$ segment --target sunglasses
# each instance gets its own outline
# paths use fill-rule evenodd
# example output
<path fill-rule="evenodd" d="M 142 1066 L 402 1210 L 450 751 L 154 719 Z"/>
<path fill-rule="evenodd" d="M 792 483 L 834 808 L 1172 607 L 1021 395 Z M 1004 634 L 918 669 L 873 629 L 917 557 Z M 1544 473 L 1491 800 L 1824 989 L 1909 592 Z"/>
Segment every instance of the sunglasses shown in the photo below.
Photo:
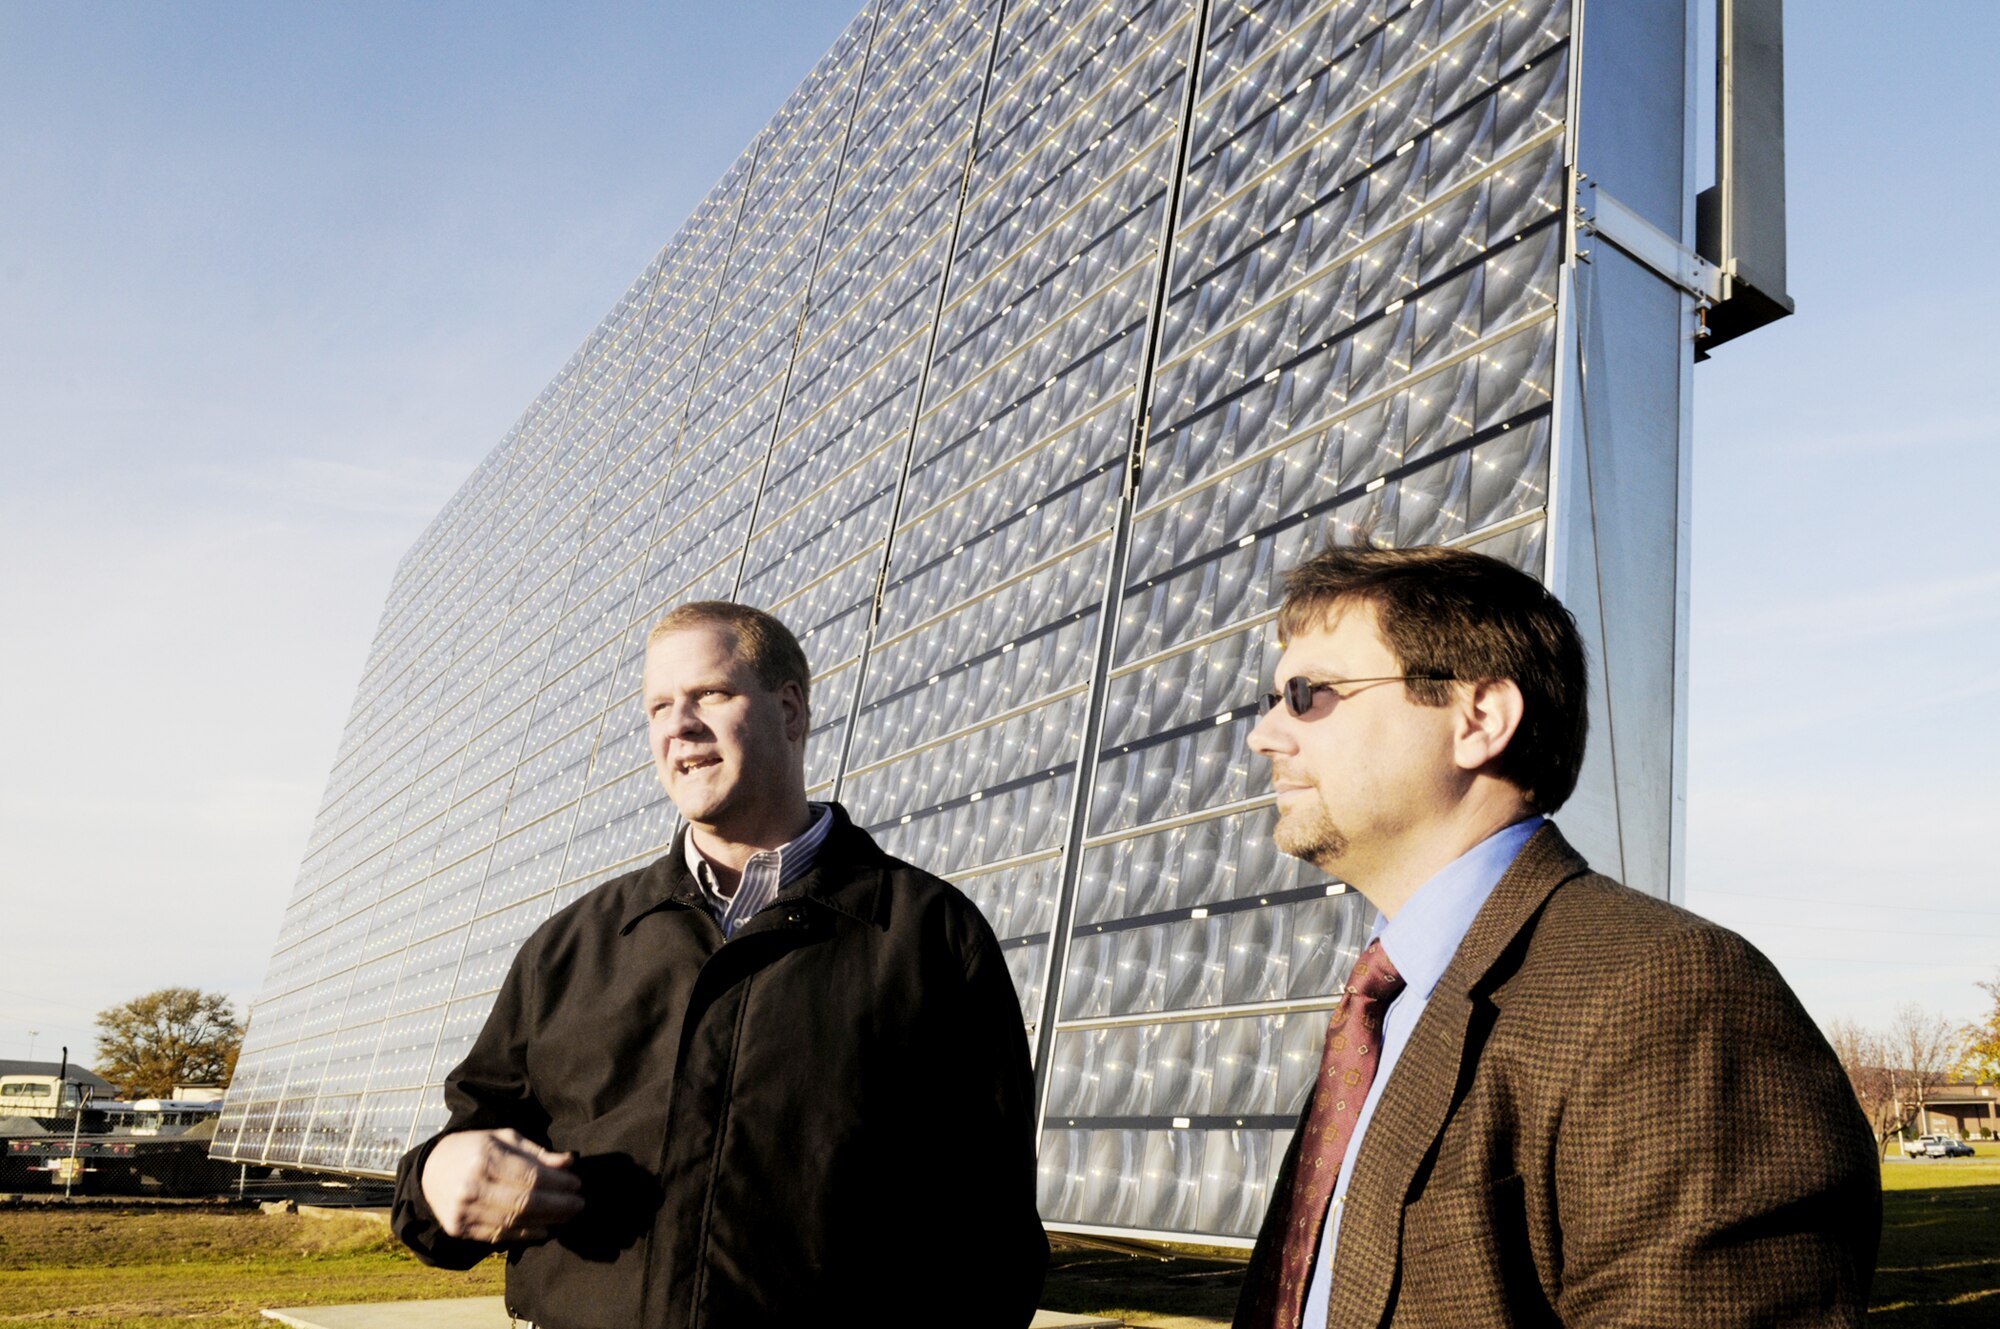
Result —
<path fill-rule="evenodd" d="M 1304 717 L 1314 708 L 1319 692 L 1329 692 L 1338 700 L 1345 696 L 1338 689 L 1387 682 L 1431 681 L 1454 681 L 1449 675 L 1413 675 L 1316 681 L 1304 676 L 1295 676 L 1285 681 L 1281 692 L 1265 692 L 1260 699 L 1260 714 L 1267 715 L 1282 702 L 1290 714 L 1296 717 Z"/>

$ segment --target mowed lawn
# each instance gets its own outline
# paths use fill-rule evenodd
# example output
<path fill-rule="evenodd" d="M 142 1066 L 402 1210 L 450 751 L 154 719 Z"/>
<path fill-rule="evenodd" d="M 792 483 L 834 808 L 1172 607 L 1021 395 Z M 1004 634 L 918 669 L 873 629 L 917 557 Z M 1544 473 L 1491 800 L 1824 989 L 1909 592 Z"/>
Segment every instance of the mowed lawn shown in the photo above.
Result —
<path fill-rule="evenodd" d="M 1980 1143 L 1975 1158 L 1942 1160 L 1890 1160 L 1883 1164 L 1884 1229 L 1870 1321 L 1897 1329 L 2000 1325 L 2000 1144 Z"/>
<path fill-rule="evenodd" d="M 1889 1329 L 1989 1329 L 2000 1324 L 2000 1143 L 1979 1143 L 1972 1159 L 1886 1161 L 1883 1166 L 1884 1229 L 1869 1321 Z M 1177 1316 L 1205 1316 L 1226 1322 L 1241 1278 L 1220 1261 L 1191 1252 L 1171 1262 L 1086 1250 L 1058 1251 L 1043 1304 L 1052 1308 L 1125 1315 L 1136 1324 L 1188 1324 Z"/>
<path fill-rule="evenodd" d="M 266 1214 L 253 1209 L 60 1207 L 38 1205 L 0 1210 L 0 1325 L 57 1323 L 64 1329 L 157 1329 L 163 1319 L 190 1319 L 215 1329 L 270 1329 L 257 1312 L 266 1307 L 490 1295 L 500 1292 L 503 1266 L 494 1260 L 464 1274 L 422 1266 L 394 1241 L 385 1226 L 359 1218 Z"/>
<path fill-rule="evenodd" d="M 163 1319 L 193 1319 L 213 1329 L 265 1329 L 263 1307 L 495 1295 L 501 1290 L 503 1266 L 494 1260 L 464 1274 L 433 1270 L 416 1263 L 377 1222 L 341 1216 L 326 1218 L 221 1208 L 66 1208 L 38 1205 L 0 1210 L 0 1326 L 57 1323 L 65 1329 L 156 1329 Z M 1982 1145 L 1975 1159 L 1885 1162 L 1884 1231 L 1870 1323 L 1897 1329 L 1963 1329 L 2000 1324 L 2000 1146 Z M 1042 1304 L 1052 1309 L 1119 1315 L 1136 1323 L 1191 1326 L 1226 1322 L 1240 1281 L 1240 1266 L 1220 1252 L 1188 1250 L 1169 1260 L 1070 1247 L 1057 1252 Z"/>

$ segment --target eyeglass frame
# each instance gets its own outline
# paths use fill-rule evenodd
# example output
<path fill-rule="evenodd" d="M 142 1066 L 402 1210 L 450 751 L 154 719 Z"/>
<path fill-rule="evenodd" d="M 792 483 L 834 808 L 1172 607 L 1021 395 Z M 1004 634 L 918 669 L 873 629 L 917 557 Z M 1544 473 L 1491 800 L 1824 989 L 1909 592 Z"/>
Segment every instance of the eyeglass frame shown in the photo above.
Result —
<path fill-rule="evenodd" d="M 1294 718 L 1303 719 L 1314 707 L 1318 694 L 1323 691 L 1332 692 L 1337 702 L 1346 698 L 1338 688 L 1388 682 L 1434 681 L 1441 682 L 1458 681 L 1451 675 L 1413 675 L 1315 681 L 1304 675 L 1295 675 L 1285 681 L 1281 691 L 1260 693 L 1258 703 L 1259 717 L 1270 715 L 1282 702 L 1287 713 Z M 1302 697 L 1305 705 L 1299 704 Z"/>

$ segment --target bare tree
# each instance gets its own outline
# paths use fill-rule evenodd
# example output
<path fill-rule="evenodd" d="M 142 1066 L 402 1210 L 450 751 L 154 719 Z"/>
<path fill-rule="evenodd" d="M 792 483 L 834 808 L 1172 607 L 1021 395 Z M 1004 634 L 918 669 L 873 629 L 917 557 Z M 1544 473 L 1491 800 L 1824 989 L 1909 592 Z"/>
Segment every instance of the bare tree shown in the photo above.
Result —
<path fill-rule="evenodd" d="M 1881 1036 L 1848 1019 L 1831 1022 L 1826 1031 L 1827 1038 L 1850 1082 L 1863 1113 L 1869 1123 L 1879 1151 L 1886 1157 L 1889 1141 L 1899 1135 L 1908 1124 L 1915 1109 L 1902 1101 L 1906 1077 L 1890 1064 L 1893 1058 Z"/>
<path fill-rule="evenodd" d="M 1944 1018 L 1914 1003 L 1905 1003 L 1896 1013 L 1887 1035 L 1890 1057 L 1907 1070 L 1908 1077 L 1905 1089 L 1915 1106 L 1921 1134 L 1930 1134 L 1927 1100 L 1937 1088 L 1948 1081 L 1962 1059 L 1964 1047 L 1961 1031 Z"/>

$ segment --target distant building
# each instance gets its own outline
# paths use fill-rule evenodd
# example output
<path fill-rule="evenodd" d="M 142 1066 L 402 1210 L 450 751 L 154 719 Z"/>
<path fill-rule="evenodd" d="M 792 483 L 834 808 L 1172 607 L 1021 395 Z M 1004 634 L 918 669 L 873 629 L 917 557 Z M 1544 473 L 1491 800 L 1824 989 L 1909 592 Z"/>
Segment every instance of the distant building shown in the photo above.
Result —
<path fill-rule="evenodd" d="M 1371 925 L 1361 897 L 1274 850 L 1265 773 L 1243 746 L 1268 678 L 1280 573 L 1327 540 L 1473 546 L 1541 575 L 1577 613 L 1594 665 L 1591 759 L 1560 824 L 1599 867 L 1662 897 L 1679 893 L 1692 379 L 1695 352 L 1785 311 L 1782 230 L 1755 229 L 1782 208 L 1783 152 L 1744 156 L 1725 115 L 1727 177 L 1696 244 L 1696 21 L 1692 4 L 1596 5 L 1582 45 L 1570 0 L 1156 0 L 873 0 L 419 539 L 396 571 L 217 1130 L 217 1157 L 380 1175 L 445 1117 L 440 1083 L 479 1029 L 519 942 L 554 910 L 662 851 L 675 823 L 649 763 L 636 695 L 647 627 L 678 601 L 731 597 L 769 608 L 799 632 L 813 666 L 812 796 L 840 799 L 890 851 L 952 878 L 987 913 L 1007 954 L 1039 1070 L 1041 1214 L 1070 1229 L 1248 1243 L 1317 1059 L 1333 990 Z M 1747 84 L 1730 104 L 1781 124 L 1781 107 Z M 1728 62 L 1747 80 L 1768 43 Z"/>
<path fill-rule="evenodd" d="M 1913 1106 L 1910 1133 L 1940 1133 L 1967 1138 L 1993 1138 L 2000 1133 L 2000 1087 L 1990 1083 L 1954 1082 L 1934 1087 L 1926 1097 L 1924 1107 L 1928 1122 L 1927 1132 L 1922 1117 L 1918 1117 Z"/>

